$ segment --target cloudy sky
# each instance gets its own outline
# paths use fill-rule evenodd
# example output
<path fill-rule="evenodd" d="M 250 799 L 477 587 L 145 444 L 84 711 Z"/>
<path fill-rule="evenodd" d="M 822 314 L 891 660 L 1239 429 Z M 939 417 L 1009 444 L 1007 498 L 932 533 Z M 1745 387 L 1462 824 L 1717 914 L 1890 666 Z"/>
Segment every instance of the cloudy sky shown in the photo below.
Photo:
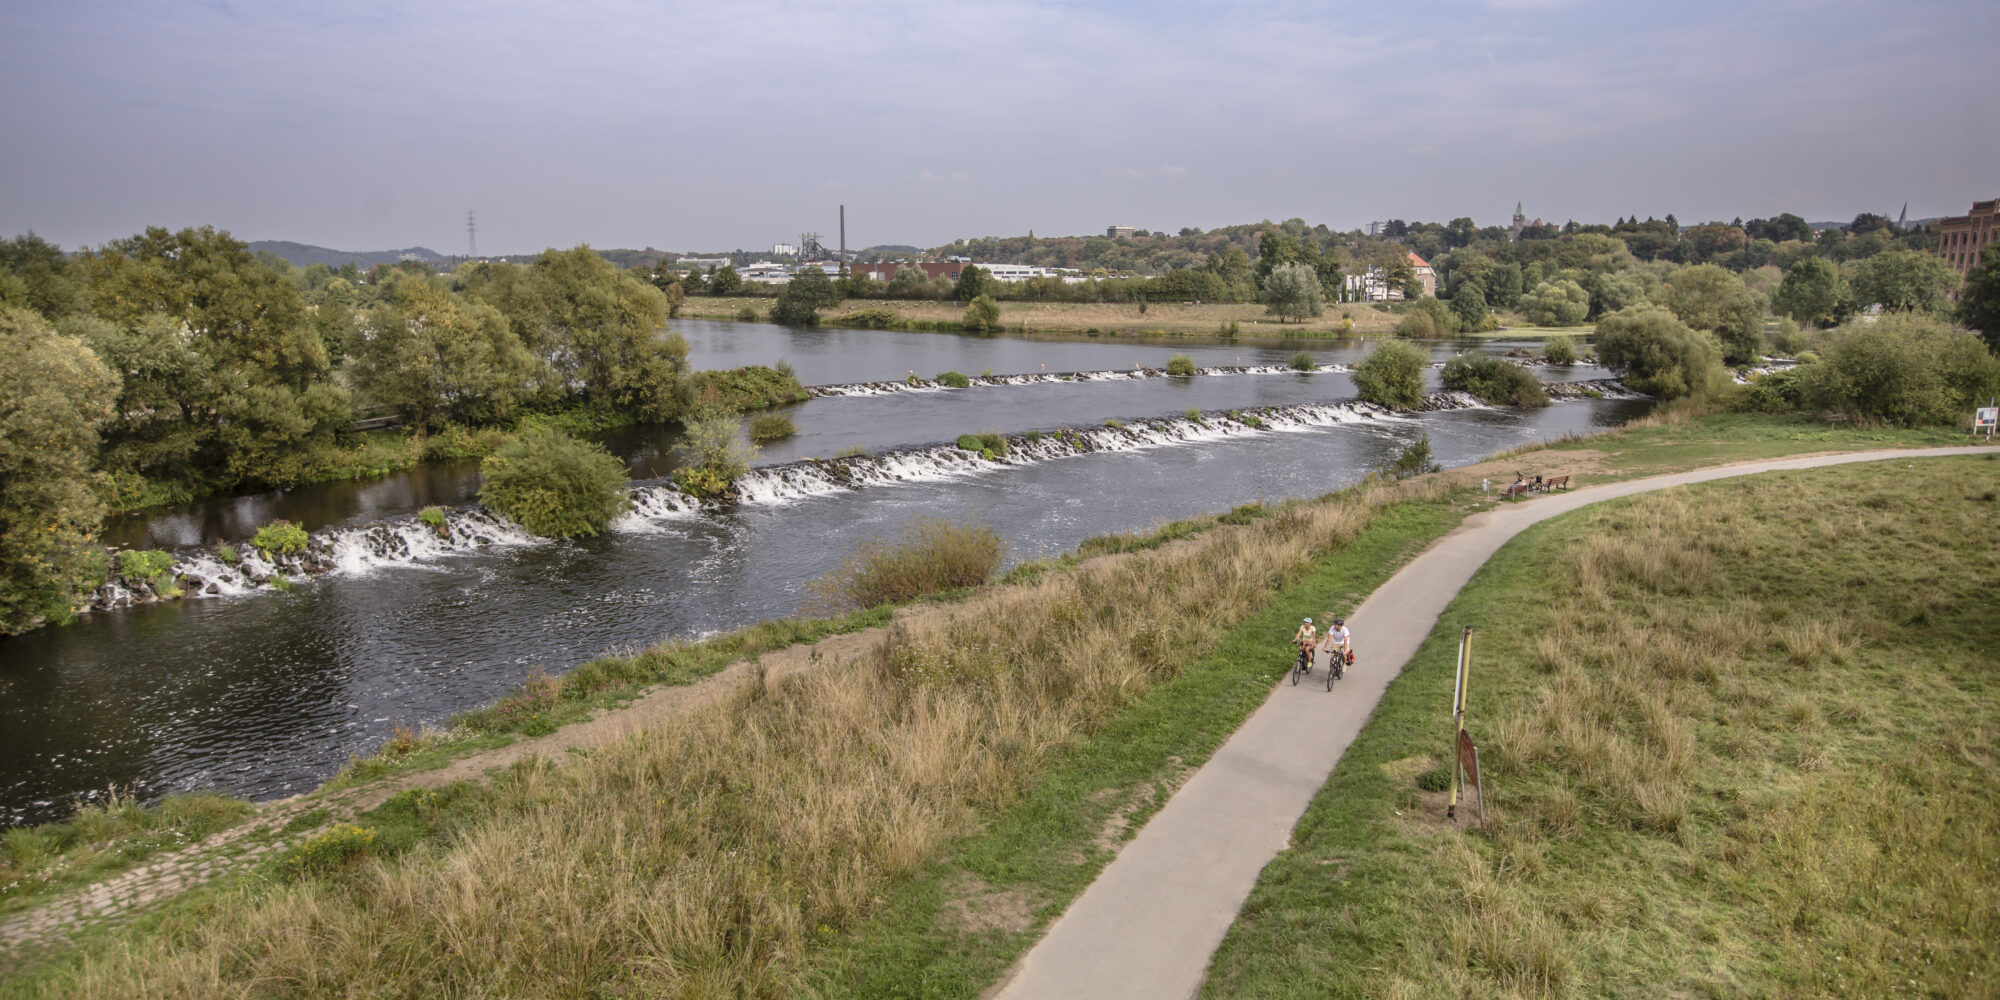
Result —
<path fill-rule="evenodd" d="M 97 243 L 151 226 L 218 225 L 245 239 L 286 239 L 353 250 L 413 246 L 464 253 L 466 210 L 477 210 L 481 252 L 523 252 L 553 246 L 755 249 L 811 229 L 832 237 L 844 202 L 850 244 L 937 244 L 962 236 L 1101 232 L 1110 223 L 1173 229 L 1298 216 L 1344 229 L 1387 217 L 1504 223 L 1517 200 L 1550 221 L 1675 213 L 1683 222 L 1796 213 L 1817 221 L 1909 206 L 1913 218 L 1965 212 L 1972 200 L 2000 196 L 2000 4 L 1987 0 L 1683 0 L 1673 3 L 1572 0 L 1434 0 L 1430 3 L 1036 2 L 1032 0 L 818 3 L 457 0 L 227 3 L 16 0 L 0 5 L 0 236 L 31 230 L 65 246 Z"/>

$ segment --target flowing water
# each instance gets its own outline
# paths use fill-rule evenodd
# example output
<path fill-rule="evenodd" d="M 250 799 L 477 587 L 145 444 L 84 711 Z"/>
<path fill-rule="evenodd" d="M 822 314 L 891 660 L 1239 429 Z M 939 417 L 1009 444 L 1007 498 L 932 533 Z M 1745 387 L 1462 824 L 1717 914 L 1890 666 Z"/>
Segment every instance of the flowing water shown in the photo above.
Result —
<path fill-rule="evenodd" d="M 836 387 L 788 410 L 800 433 L 763 450 L 735 505 L 699 504 L 668 486 L 673 434 L 633 427 L 603 437 L 632 466 L 635 509 L 599 539 L 540 541 L 475 507 L 477 463 L 436 464 L 375 481 L 222 499 L 112 526 L 112 542 L 177 549 L 196 599 L 118 607 L 0 643 L 0 823 L 45 820 L 112 783 L 147 796 L 199 787 L 264 798 L 309 789 L 356 753 L 371 752 L 395 725 L 434 722 L 499 696 L 538 666 L 555 672 L 596 655 L 798 613 L 807 581 L 832 569 L 858 538 L 892 534 L 915 513 L 988 520 L 1009 543 L 1009 561 L 1067 550 L 1085 538 L 1262 500 L 1319 494 L 1352 483 L 1424 433 L 1447 466 L 1530 441 L 1618 424 L 1647 408 L 1643 399 L 1577 399 L 1537 410 L 1495 409 L 1441 393 L 1432 412 L 1397 416 L 1357 402 L 1346 370 L 1369 345 L 1314 343 L 1281 347 L 787 329 L 763 324 L 679 322 L 697 368 L 791 361 L 807 384 Z M 317 563 L 218 560 L 213 545 L 243 539 L 277 516 L 313 529 Z M 1009 434 L 1010 453 L 993 462 L 950 445 L 968 431 Z M 949 369 L 999 382 L 960 389 L 903 385 Z M 1188 379 L 1145 376 L 1182 352 L 1211 373 Z M 1549 381 L 1605 379 L 1602 368 L 1536 368 Z M 442 533 L 414 519 L 429 504 L 454 508 Z M 1311 374 L 1282 369 L 1301 346 L 1315 356 Z M 1459 349 L 1503 350 L 1516 344 L 1439 345 L 1436 361 Z M 296 581 L 283 591 L 267 583 L 274 574 Z"/>

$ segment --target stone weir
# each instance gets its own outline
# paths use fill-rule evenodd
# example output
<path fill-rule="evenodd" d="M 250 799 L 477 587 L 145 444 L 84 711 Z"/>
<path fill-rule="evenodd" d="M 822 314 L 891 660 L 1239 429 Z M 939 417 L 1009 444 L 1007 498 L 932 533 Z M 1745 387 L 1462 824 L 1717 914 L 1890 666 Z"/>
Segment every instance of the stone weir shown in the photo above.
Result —
<path fill-rule="evenodd" d="M 1307 374 L 1348 372 L 1348 366 L 1329 364 L 1300 369 L 1287 365 L 1222 366 L 1196 369 L 1192 376 L 1175 376 L 1162 369 L 1137 366 L 1130 370 L 1108 370 L 965 376 L 966 387 L 1027 385 L 1072 382 L 1124 381 L 1158 378 L 1241 375 Z M 957 387 L 937 380 L 911 377 L 906 380 L 819 385 L 807 387 L 813 396 L 863 396 L 905 392 L 933 392 Z"/>

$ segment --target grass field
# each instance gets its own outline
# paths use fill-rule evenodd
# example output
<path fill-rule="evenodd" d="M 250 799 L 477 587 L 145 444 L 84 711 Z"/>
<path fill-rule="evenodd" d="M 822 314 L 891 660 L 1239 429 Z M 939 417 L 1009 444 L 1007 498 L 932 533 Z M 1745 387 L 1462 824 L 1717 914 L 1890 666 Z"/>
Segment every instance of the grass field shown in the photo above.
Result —
<path fill-rule="evenodd" d="M 1322 316 L 1302 323 L 1280 323 L 1259 304 L 1211 304 L 1149 303 L 1142 314 L 1137 304 L 1018 302 L 1000 302 L 1002 326 L 1008 331 L 1111 335 L 1219 338 L 1226 324 L 1236 323 L 1239 340 L 1298 340 L 1340 338 L 1343 313 L 1355 321 L 1349 337 L 1390 335 L 1400 317 L 1357 303 L 1330 305 Z M 892 310 L 904 321 L 923 327 L 949 329 L 961 321 L 965 307 L 956 302 L 867 300 L 844 303 L 822 312 L 822 323 L 836 324 L 840 315 L 853 310 L 882 308 Z M 682 318 L 733 319 L 746 308 L 768 318 L 770 298 L 690 298 L 679 312 Z"/>
<path fill-rule="evenodd" d="M 1213 963 L 1203 997 L 1992 997 L 2000 926 L 2000 824 L 1990 807 L 2000 758 L 1999 619 L 1991 605 L 2000 581 L 2000 463 L 1981 456 L 1766 475 L 1607 503 L 1537 526 L 1502 549 L 1446 612 L 1263 878 Z M 1484 830 L 1461 831 L 1443 819 L 1443 795 L 1422 790 L 1448 750 L 1450 689 L 1459 627 L 1477 629 L 1469 719 L 1491 787 Z"/>

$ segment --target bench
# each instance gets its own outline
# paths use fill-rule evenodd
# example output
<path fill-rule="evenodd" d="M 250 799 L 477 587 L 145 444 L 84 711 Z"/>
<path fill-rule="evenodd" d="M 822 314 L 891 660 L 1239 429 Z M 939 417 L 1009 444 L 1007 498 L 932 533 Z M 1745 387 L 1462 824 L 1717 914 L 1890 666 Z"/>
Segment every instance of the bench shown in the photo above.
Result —
<path fill-rule="evenodd" d="M 1546 493 L 1558 489 L 1567 490 L 1570 476 L 1566 474 L 1561 476 L 1549 477 L 1540 484 L 1540 491 Z"/>
<path fill-rule="evenodd" d="M 1530 492 L 1533 484 L 1526 482 L 1522 482 L 1505 486 L 1499 495 L 1503 499 L 1511 499 Z"/>

